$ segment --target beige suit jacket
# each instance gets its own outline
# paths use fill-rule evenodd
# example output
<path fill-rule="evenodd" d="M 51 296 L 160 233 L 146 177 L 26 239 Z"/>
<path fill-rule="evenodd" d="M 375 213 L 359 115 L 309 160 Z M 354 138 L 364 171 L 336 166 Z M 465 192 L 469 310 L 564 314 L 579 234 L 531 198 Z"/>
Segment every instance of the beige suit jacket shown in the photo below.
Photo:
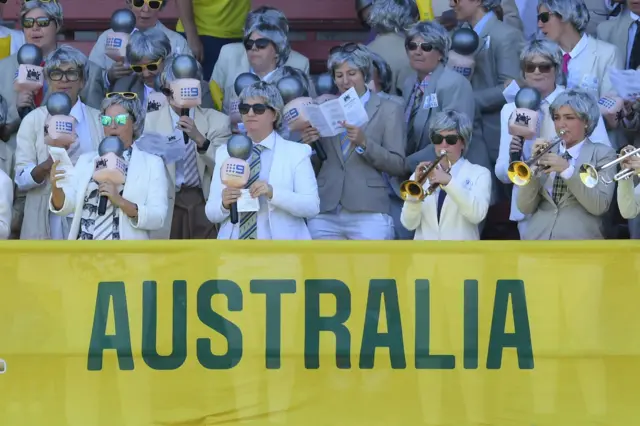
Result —
<path fill-rule="evenodd" d="M 8 108 L 7 119 L 7 124 L 19 119 L 16 105 L 17 96 L 13 86 L 15 74 L 18 67 L 17 56 L 14 54 L 0 61 L 0 95 L 6 100 Z M 89 62 L 88 69 L 88 77 L 80 96 L 84 104 L 93 108 L 98 109 L 104 97 L 103 80 L 102 82 L 103 69 L 95 63 Z M 0 141 L 0 169 L 9 175 L 13 177 L 14 165 L 14 155 L 16 147 L 16 133 L 6 142 Z M 45 96 L 45 101 L 49 94 L 48 92 Z"/>
<path fill-rule="evenodd" d="M 600 143 L 594 143 L 587 139 L 575 164 L 575 171 L 571 178 L 565 181 L 569 189 L 557 205 L 543 184 L 549 176 L 545 174 L 539 178 L 533 178 L 529 184 L 520 188 L 517 197 L 517 206 L 522 213 L 531 215 L 522 239 L 529 240 L 579 240 L 604 239 L 601 216 L 609 210 L 614 195 L 615 185 L 605 184 L 600 180 L 595 188 L 589 189 L 582 183 L 578 172 L 580 165 L 587 163 L 597 166 L 601 166 L 616 158 L 616 153 L 612 148 Z M 603 172 L 605 178 L 612 179 L 615 172 L 613 167 Z"/>
<path fill-rule="evenodd" d="M 213 109 L 206 109 L 197 107 L 194 113 L 194 119 L 197 129 L 210 141 L 210 145 L 205 153 L 198 153 L 196 160 L 204 198 L 208 199 L 214 166 L 216 149 L 225 144 L 231 135 L 230 126 L 230 120 L 228 116 Z M 156 133 L 169 137 L 174 135 L 174 129 L 169 105 L 165 105 L 160 110 L 148 113 L 145 122 L 145 132 Z M 169 239 L 175 201 L 176 183 L 175 164 L 166 164 L 166 170 L 168 181 L 168 212 L 162 230 L 151 232 L 151 239 Z"/>
<path fill-rule="evenodd" d="M 629 11 L 625 11 L 616 19 L 607 20 L 600 23 L 597 28 L 597 39 L 601 40 L 616 46 L 617 50 L 617 55 L 622 57 L 622 63 L 626 66 L 626 58 L 630 55 L 627 49 L 629 38 L 629 30 L 633 22 L 631 17 Z"/>
<path fill-rule="evenodd" d="M 20 174 L 24 168 L 30 165 L 37 165 L 47 160 L 50 155 L 44 141 L 44 126 L 48 113 L 45 107 L 39 107 L 27 115 L 22 122 L 17 134 L 16 165 L 16 175 Z M 51 190 L 50 183 L 47 178 L 43 184 L 28 191 L 26 195 L 24 214 L 20 237 L 21 239 L 34 240 L 50 239 L 49 212 L 49 198 Z M 98 146 L 104 136 L 103 128 L 100 124 L 100 112 L 86 105 L 85 111 L 88 116 L 87 121 L 94 149 L 98 151 Z"/>
<path fill-rule="evenodd" d="M 405 47 L 405 39 L 404 35 L 393 33 L 380 34 L 367 46 L 370 50 L 379 55 L 388 63 L 392 71 L 392 87 L 396 89 L 396 93 L 389 93 L 393 95 L 403 94 L 404 85 L 407 79 L 414 73 L 410 65 L 410 62 Z"/>
<path fill-rule="evenodd" d="M 236 97 L 234 89 L 234 84 L 235 80 L 239 74 L 249 72 L 251 68 L 248 59 L 243 43 L 231 43 L 222 47 L 218 60 L 215 65 L 210 81 L 214 81 L 223 92 L 224 100 L 225 104 Z M 309 75 L 309 59 L 297 52 L 292 50 L 285 65 L 293 67 L 301 70 Z"/>
<path fill-rule="evenodd" d="M 327 155 L 327 159 L 322 163 L 317 179 L 320 198 L 320 213 L 332 212 L 340 203 L 345 209 L 355 212 L 369 212 L 389 214 L 389 188 L 382 175 L 382 171 L 391 176 L 400 176 L 404 174 L 405 130 L 403 109 L 396 102 L 382 98 L 371 92 L 371 96 L 365 107 L 370 120 L 364 127 L 366 150 L 361 155 L 352 148 L 345 161 L 342 151 L 340 136 L 321 138 L 321 143 Z"/>

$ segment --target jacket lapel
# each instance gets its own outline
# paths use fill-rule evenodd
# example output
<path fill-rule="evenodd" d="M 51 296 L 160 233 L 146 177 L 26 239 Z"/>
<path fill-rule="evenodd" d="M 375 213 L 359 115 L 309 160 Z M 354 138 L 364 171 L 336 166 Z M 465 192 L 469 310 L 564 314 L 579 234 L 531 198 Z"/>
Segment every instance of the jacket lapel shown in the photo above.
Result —
<path fill-rule="evenodd" d="M 587 163 L 592 163 L 592 159 L 594 150 L 594 144 L 588 139 L 586 139 L 581 149 L 578 157 L 575 162 L 574 172 L 575 174 L 579 173 L 579 169 L 580 165 Z M 566 191 L 563 196 L 560 200 L 558 204 L 559 205 L 563 204 L 567 199 L 568 195 L 574 196 L 568 192 L 570 191 Z"/>
<path fill-rule="evenodd" d="M 380 97 L 376 94 L 374 92 L 370 92 L 370 96 L 365 106 L 366 111 L 369 119 L 367 123 L 362 127 L 362 131 L 366 134 L 368 128 L 380 106 L 381 102 Z M 347 162 L 356 147 L 352 144 L 350 147 L 350 151 L 345 159 L 342 153 L 342 145 L 340 140 L 340 136 L 338 136 L 338 140 L 337 147 L 339 155 L 343 162 L 343 164 Z"/>
<path fill-rule="evenodd" d="M 85 105 L 85 111 L 88 116 L 89 130 L 92 138 L 93 146 L 96 151 L 98 150 L 99 144 L 102 140 L 104 136 L 104 132 L 102 128 L 98 123 L 100 122 L 99 111 L 91 108 Z"/>
<path fill-rule="evenodd" d="M 624 58 L 627 58 L 631 53 L 627 51 L 628 49 L 629 35 L 629 30 L 633 22 L 629 11 L 626 11 L 619 19 L 618 23 L 612 33 L 613 37 L 610 41 L 611 42 L 618 46 L 619 54 L 623 55 Z M 627 62 L 625 59 L 624 63 L 625 67 Z"/>
<path fill-rule="evenodd" d="M 164 135 L 168 138 L 172 138 L 175 130 L 173 124 L 173 120 L 171 116 L 170 104 L 165 104 L 158 112 L 157 128 L 154 129 L 154 131 L 162 135 Z M 175 163 L 169 164 L 165 163 L 165 167 L 171 181 L 171 186 L 175 187 L 176 180 L 175 169 Z"/>
<path fill-rule="evenodd" d="M 196 107 L 194 111 L 194 120 L 195 124 L 198 129 L 203 129 L 203 132 L 205 131 L 204 129 L 209 129 L 208 123 L 205 116 L 202 112 L 201 107 Z M 196 163 L 201 183 L 204 182 L 204 178 L 205 170 L 206 166 L 202 160 L 201 161 L 200 155 L 196 155 Z M 204 136 L 207 137 L 206 132 L 205 132 Z"/>
<path fill-rule="evenodd" d="M 123 191 L 123 197 L 129 200 L 138 200 L 135 196 L 135 191 L 139 188 L 146 188 L 145 182 L 140 181 L 140 173 L 142 168 L 146 167 L 146 164 L 142 164 L 144 157 L 140 156 L 140 152 L 134 145 L 128 167 L 126 179 Z"/>

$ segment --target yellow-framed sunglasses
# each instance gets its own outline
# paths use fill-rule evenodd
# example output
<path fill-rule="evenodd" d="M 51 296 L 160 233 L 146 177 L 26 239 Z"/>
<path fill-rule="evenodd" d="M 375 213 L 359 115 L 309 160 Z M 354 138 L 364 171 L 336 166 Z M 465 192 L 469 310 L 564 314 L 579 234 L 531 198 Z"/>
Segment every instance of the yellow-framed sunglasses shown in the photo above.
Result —
<path fill-rule="evenodd" d="M 161 8 L 164 2 L 164 0 L 130 0 L 133 7 L 138 8 L 142 8 L 144 5 L 146 3 L 150 9 L 157 10 Z"/>
<path fill-rule="evenodd" d="M 137 99 L 138 97 L 137 93 L 133 92 L 108 92 L 105 97 L 107 98 L 111 98 L 116 96 L 120 96 L 126 99 L 130 100 Z"/>
<path fill-rule="evenodd" d="M 146 69 L 151 72 L 154 72 L 158 70 L 161 63 L 162 63 L 163 59 L 160 59 L 156 61 L 148 64 L 144 64 L 130 65 L 131 70 L 136 73 L 141 73 Z"/>

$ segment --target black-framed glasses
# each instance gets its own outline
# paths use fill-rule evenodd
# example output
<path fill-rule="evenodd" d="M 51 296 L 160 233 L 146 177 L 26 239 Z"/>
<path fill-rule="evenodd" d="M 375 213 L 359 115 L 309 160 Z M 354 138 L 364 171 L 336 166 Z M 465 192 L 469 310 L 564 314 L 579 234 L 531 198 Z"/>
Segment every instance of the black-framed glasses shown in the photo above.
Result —
<path fill-rule="evenodd" d="M 240 103 L 238 106 L 238 110 L 241 115 L 247 115 L 252 109 L 255 115 L 261 115 L 265 113 L 268 109 L 273 111 L 273 108 L 265 104 L 259 103 L 254 104 Z"/>
<path fill-rule="evenodd" d="M 122 126 L 126 125 L 129 118 L 129 114 L 118 114 L 118 115 L 111 117 L 113 116 L 101 115 L 101 118 L 100 116 L 102 126 L 106 127 L 110 126 L 114 123 L 118 126 Z"/>
<path fill-rule="evenodd" d="M 538 63 L 528 62 L 524 64 L 524 72 L 527 73 L 534 73 L 537 69 L 541 73 L 549 73 L 554 67 L 554 65 L 550 63 Z"/>
<path fill-rule="evenodd" d="M 160 59 L 156 61 L 148 64 L 144 64 L 130 65 L 130 67 L 134 73 L 142 73 L 145 69 L 151 72 L 154 72 L 158 70 L 161 63 L 163 59 Z"/>
<path fill-rule="evenodd" d="M 357 43 L 351 42 L 350 42 L 340 45 L 332 47 L 329 51 L 329 54 L 332 55 L 338 52 L 348 53 L 352 53 L 359 49 L 359 47 Z"/>
<path fill-rule="evenodd" d="M 431 139 L 433 144 L 438 145 L 443 144 L 441 143 L 446 142 L 447 144 L 452 146 L 457 144 L 460 139 L 459 135 L 455 135 L 453 134 L 444 136 L 440 134 L 434 134 Z"/>
<path fill-rule="evenodd" d="M 144 5 L 146 3 L 150 9 L 157 10 L 161 8 L 163 4 L 163 0 L 132 0 L 132 3 L 133 7 L 138 8 L 142 8 Z"/>
<path fill-rule="evenodd" d="M 272 42 L 270 39 L 266 38 L 259 38 L 257 39 L 245 39 L 244 44 L 245 50 L 251 50 L 255 45 L 256 49 L 261 50 L 267 48 Z"/>
<path fill-rule="evenodd" d="M 424 42 L 420 43 L 413 41 L 408 41 L 405 46 L 407 50 L 411 51 L 415 51 L 419 48 L 423 51 L 428 53 L 435 49 L 434 48 L 432 44 Z"/>
<path fill-rule="evenodd" d="M 66 78 L 66 81 L 73 82 L 80 80 L 82 76 L 81 70 L 74 68 L 72 69 L 64 70 L 57 68 L 52 68 L 48 73 L 48 78 L 52 81 L 60 81 L 64 78 Z"/>
<path fill-rule="evenodd" d="M 44 28 L 50 26 L 52 20 L 48 17 L 45 17 L 31 18 L 26 17 L 22 19 L 22 24 L 23 28 L 32 28 L 36 25 L 40 28 Z"/>
<path fill-rule="evenodd" d="M 546 23 L 549 21 L 551 16 L 554 15 L 561 17 L 558 14 L 550 12 L 542 12 L 538 14 L 537 19 L 539 22 Z"/>
<path fill-rule="evenodd" d="M 107 98 L 111 98 L 116 96 L 120 96 L 125 99 L 130 100 L 137 99 L 138 97 L 137 93 L 133 92 L 109 92 L 104 96 Z"/>

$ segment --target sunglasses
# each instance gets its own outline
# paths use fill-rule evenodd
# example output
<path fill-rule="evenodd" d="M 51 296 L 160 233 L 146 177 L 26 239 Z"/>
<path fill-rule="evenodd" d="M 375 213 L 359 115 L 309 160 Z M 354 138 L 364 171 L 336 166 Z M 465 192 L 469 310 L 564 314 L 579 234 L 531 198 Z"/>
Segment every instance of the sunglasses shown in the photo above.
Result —
<path fill-rule="evenodd" d="M 414 51 L 418 49 L 418 46 L 422 51 L 426 52 L 430 52 L 435 48 L 430 43 L 422 42 L 424 43 L 419 43 L 412 41 L 410 41 L 406 43 L 406 49 L 410 51 Z"/>
<path fill-rule="evenodd" d="M 157 10 L 161 8 L 163 4 L 164 0 L 132 0 L 132 3 L 133 7 L 138 8 L 142 8 L 144 5 L 146 3 L 150 9 Z"/>
<path fill-rule="evenodd" d="M 66 81 L 73 82 L 80 80 L 81 76 L 81 71 L 77 69 L 73 69 L 63 70 L 56 68 L 49 70 L 48 76 L 51 81 L 61 81 L 65 76 Z"/>
<path fill-rule="evenodd" d="M 357 43 L 349 42 L 344 44 L 332 47 L 329 52 L 330 55 L 340 52 L 345 53 L 352 53 L 359 49 L 359 47 Z"/>
<path fill-rule="evenodd" d="M 431 139 L 433 144 L 438 145 L 442 144 L 444 142 L 443 141 L 452 146 L 457 144 L 459 140 L 460 139 L 458 135 L 448 135 L 444 136 L 439 134 L 434 134 Z"/>
<path fill-rule="evenodd" d="M 163 59 L 159 59 L 158 61 L 147 64 L 130 65 L 130 67 L 134 73 L 142 73 L 145 69 L 151 72 L 154 72 L 158 70 L 159 66 Z"/>
<path fill-rule="evenodd" d="M 23 18 L 22 20 L 22 24 L 23 28 L 33 28 L 35 24 L 36 25 L 40 28 L 42 28 L 50 26 L 51 22 L 51 18 L 47 17 L 39 17 L 37 18 Z"/>
<path fill-rule="evenodd" d="M 251 50 L 255 45 L 256 49 L 261 50 L 266 48 L 272 43 L 270 39 L 264 38 L 254 39 L 245 39 L 244 44 L 245 50 Z"/>
<path fill-rule="evenodd" d="M 110 92 L 105 95 L 106 98 L 113 98 L 111 97 L 119 96 L 125 99 L 130 100 L 137 99 L 138 97 L 137 93 L 133 92 Z"/>
<path fill-rule="evenodd" d="M 113 117 L 105 115 L 101 115 L 101 122 L 102 126 L 106 127 L 111 126 L 115 121 L 115 124 L 119 126 L 123 126 L 127 124 L 129 116 L 128 114 L 120 114 Z"/>
<path fill-rule="evenodd" d="M 255 104 L 240 103 L 238 106 L 238 110 L 241 115 L 247 115 L 251 110 L 257 115 L 261 115 L 265 113 L 267 109 L 274 110 L 270 106 L 263 104 L 259 103 Z"/>
<path fill-rule="evenodd" d="M 548 73 L 554 68 L 553 64 L 549 63 L 536 63 L 528 62 L 530 63 L 525 63 L 524 68 L 524 72 L 527 73 L 534 73 L 537 69 L 541 73 Z"/>
<path fill-rule="evenodd" d="M 538 21 L 542 22 L 543 24 L 548 22 L 549 21 L 551 16 L 554 15 L 561 16 L 554 13 L 548 12 L 540 12 L 537 17 Z"/>

